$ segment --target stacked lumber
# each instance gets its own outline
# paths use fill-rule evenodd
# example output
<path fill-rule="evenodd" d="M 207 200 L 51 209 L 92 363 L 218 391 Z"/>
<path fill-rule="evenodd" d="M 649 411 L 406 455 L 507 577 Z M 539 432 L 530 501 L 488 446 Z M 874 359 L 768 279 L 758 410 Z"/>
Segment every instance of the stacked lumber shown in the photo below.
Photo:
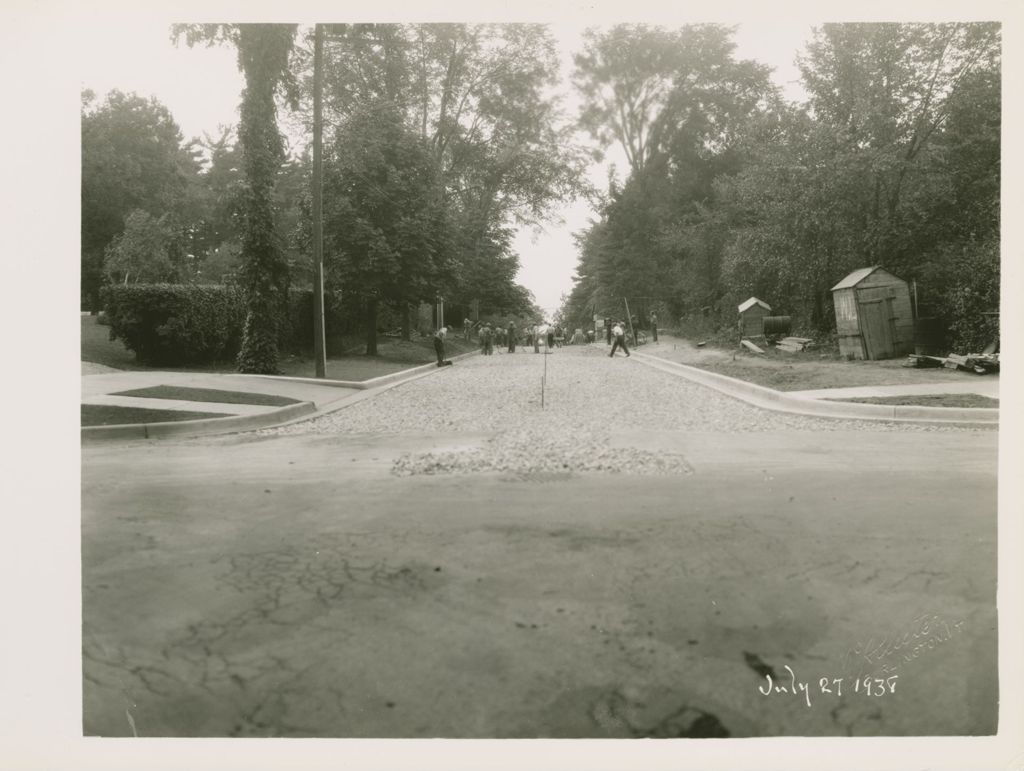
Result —
<path fill-rule="evenodd" d="M 910 354 L 906 366 L 913 367 L 941 367 L 983 374 L 995 373 L 999 372 L 999 354 L 970 354 L 962 355 L 951 353 L 945 357 Z"/>
<path fill-rule="evenodd" d="M 777 343 L 776 347 L 780 350 L 791 352 L 801 352 L 812 346 L 813 342 L 810 338 L 786 337 Z"/>

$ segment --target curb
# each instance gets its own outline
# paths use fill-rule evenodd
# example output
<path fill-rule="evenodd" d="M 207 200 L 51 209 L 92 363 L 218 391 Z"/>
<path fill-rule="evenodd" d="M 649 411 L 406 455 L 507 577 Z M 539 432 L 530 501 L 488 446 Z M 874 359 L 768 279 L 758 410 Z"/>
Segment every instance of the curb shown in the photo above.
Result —
<path fill-rule="evenodd" d="M 349 381 L 314 378 L 261 375 L 246 375 L 244 376 L 266 379 L 276 381 L 283 381 L 360 390 L 370 390 L 397 381 L 406 379 L 417 373 L 433 371 L 439 368 L 434 364 L 424 364 L 412 368 L 381 376 L 364 381 Z M 479 351 L 471 351 L 451 357 L 452 361 L 479 354 Z"/>
<path fill-rule="evenodd" d="M 277 425 L 282 419 L 287 421 L 300 418 L 316 412 L 315 403 L 306 401 L 253 415 L 198 419 L 196 420 L 81 427 L 81 439 L 85 442 L 128 439 L 146 439 L 186 435 L 191 436 L 205 435 L 215 433 L 232 433 Z"/>
<path fill-rule="evenodd" d="M 131 439 L 145 439 L 180 436 L 194 436 L 238 433 L 290 424 L 333 412 L 372 397 L 386 390 L 427 375 L 440 369 L 434 364 L 427 364 L 364 381 L 349 381 L 257 375 L 244 375 L 250 377 L 354 389 L 361 392 L 321 409 L 313 402 L 306 401 L 253 415 L 164 422 L 81 427 L 81 440 L 87 443 Z M 478 355 L 478 350 L 454 356 L 452 360 Z"/>
<path fill-rule="evenodd" d="M 999 408 L 953 408 L 899 405 L 884 405 L 838 402 L 791 396 L 783 392 L 698 368 L 673 362 L 648 354 L 636 353 L 642 363 L 655 369 L 683 377 L 755 406 L 779 412 L 833 419 L 849 419 L 992 428 L 998 427 Z"/>

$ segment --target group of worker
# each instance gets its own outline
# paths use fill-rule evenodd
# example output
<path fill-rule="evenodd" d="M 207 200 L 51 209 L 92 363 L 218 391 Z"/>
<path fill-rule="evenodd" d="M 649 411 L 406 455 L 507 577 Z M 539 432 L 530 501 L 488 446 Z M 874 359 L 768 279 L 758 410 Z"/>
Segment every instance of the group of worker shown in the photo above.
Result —
<path fill-rule="evenodd" d="M 468 317 L 463 324 L 463 334 L 466 340 L 471 340 L 473 331 L 478 330 L 482 355 L 493 355 L 494 345 L 507 346 L 507 353 L 515 353 L 520 334 L 514 321 L 510 321 L 506 327 L 486 321 L 474 323 Z M 539 353 L 542 341 L 549 353 L 564 340 L 564 331 L 560 328 L 543 321 L 539 324 L 527 326 L 522 334 L 527 346 L 532 345 L 535 353 Z M 612 346 L 609 356 L 613 357 L 620 347 L 628 358 L 630 354 L 626 342 L 626 321 L 605 318 L 604 323 L 607 344 Z M 448 329 L 441 326 L 434 334 L 434 346 L 438 358 L 437 367 L 452 364 L 445 357 L 444 342 Z M 653 341 L 657 343 L 657 316 L 652 311 L 649 319 Z M 631 320 L 635 345 L 638 319 L 634 316 Z M 573 342 L 582 342 L 580 329 L 572 337 Z M 586 342 L 593 342 L 595 337 L 593 331 L 587 331 Z"/>
<path fill-rule="evenodd" d="M 463 333 L 466 340 L 471 340 L 473 331 L 477 331 L 482 354 L 492 356 L 495 345 L 507 347 L 507 353 L 515 353 L 518 344 L 532 345 L 535 353 L 539 353 L 542 344 L 550 351 L 563 343 L 564 331 L 559 327 L 543 321 L 538 324 L 526 326 L 521 332 L 512 320 L 505 326 L 487 321 L 474 323 L 468 319 L 464 319 Z"/>

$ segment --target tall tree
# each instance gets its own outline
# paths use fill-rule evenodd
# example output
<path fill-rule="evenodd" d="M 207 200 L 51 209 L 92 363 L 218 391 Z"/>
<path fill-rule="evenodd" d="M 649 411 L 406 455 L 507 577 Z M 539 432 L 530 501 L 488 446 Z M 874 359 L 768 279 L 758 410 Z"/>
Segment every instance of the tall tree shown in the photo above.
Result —
<path fill-rule="evenodd" d="M 746 111 L 773 96 L 765 65 L 733 59 L 732 29 L 718 25 L 689 25 L 678 29 L 622 24 L 606 30 L 588 29 L 584 35 L 584 50 L 575 56 L 574 81 L 584 100 L 580 118 L 581 127 L 588 130 L 603 150 L 616 141 L 625 153 L 631 174 L 637 175 L 660 154 L 665 152 L 681 124 L 688 124 L 693 134 L 702 123 L 704 131 L 720 135 L 707 140 L 727 143 L 729 138 L 723 126 L 736 111 Z"/>
<path fill-rule="evenodd" d="M 584 101 L 579 121 L 604 148 L 618 141 L 629 162 L 629 175 L 623 184 L 612 186 L 592 238 L 583 237 L 580 274 L 592 285 L 570 296 L 570 301 L 606 305 L 612 297 L 619 300 L 606 310 L 621 310 L 622 297 L 631 297 L 647 307 L 656 303 L 675 316 L 685 308 L 717 304 L 723 293 L 719 274 L 725 239 L 717 213 L 716 179 L 742 168 L 749 134 L 761 116 L 778 108 L 778 97 L 764 65 L 733 59 L 732 29 L 715 25 L 701 25 L 672 30 L 636 25 L 620 25 L 610 29 L 587 31 L 584 51 L 576 57 L 575 79 Z"/>
<path fill-rule="evenodd" d="M 520 297 L 512 288 L 518 262 L 511 252 L 511 229 L 515 224 L 540 222 L 555 215 L 555 205 L 579 191 L 584 158 L 570 138 L 551 88 L 558 76 L 558 60 L 551 35 L 539 25 L 472 25 L 450 24 L 407 25 L 363 24 L 334 29 L 328 41 L 325 110 L 328 124 L 342 125 L 354 113 L 384 106 L 398 112 L 404 125 L 424 140 L 439 182 L 434 192 L 455 230 L 451 248 L 458 267 L 444 295 L 450 300 L 467 304 L 475 298 L 486 306 L 491 297 Z"/>
<path fill-rule="evenodd" d="M 93 312 L 99 311 L 99 290 L 104 280 L 104 252 L 114 238 L 124 230 L 127 216 L 138 210 L 157 218 L 166 217 L 180 225 L 186 222 L 199 165 L 195 148 L 184 142 L 179 128 L 167 108 L 155 99 L 145 99 L 137 95 L 113 91 L 100 103 L 92 92 L 83 92 L 81 133 L 82 171 L 81 252 L 83 301 L 88 301 Z"/>
<path fill-rule="evenodd" d="M 288 67 L 296 26 L 277 24 L 240 24 L 236 25 L 178 25 L 172 30 L 175 37 L 185 36 L 187 44 L 229 42 L 237 47 L 239 68 L 246 79 L 240 107 L 239 141 L 245 178 L 242 211 L 241 267 L 240 278 L 246 293 L 247 313 L 238 361 L 239 371 L 250 373 L 277 373 L 279 326 L 285 304 L 289 273 L 275 225 L 275 186 L 285 155 L 282 137 L 277 125 L 276 95 L 283 94 L 293 100 L 297 97 Z"/>
<path fill-rule="evenodd" d="M 402 309 L 414 302 L 434 297 L 452 274 L 447 214 L 436 192 L 439 181 L 427 147 L 419 136 L 405 127 L 395 109 L 386 105 L 351 114 L 338 132 L 325 169 L 324 208 L 325 253 L 328 257 L 328 275 L 331 283 L 344 286 L 349 295 L 361 298 L 366 310 L 366 354 L 375 356 L 378 303 L 387 301 Z"/>

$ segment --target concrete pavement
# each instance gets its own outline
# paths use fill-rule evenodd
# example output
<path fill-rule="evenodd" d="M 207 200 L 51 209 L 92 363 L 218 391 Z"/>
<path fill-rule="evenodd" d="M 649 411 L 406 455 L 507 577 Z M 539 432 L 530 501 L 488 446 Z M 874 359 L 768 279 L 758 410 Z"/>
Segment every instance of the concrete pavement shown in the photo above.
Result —
<path fill-rule="evenodd" d="M 488 440 L 482 435 L 219 437 L 130 445 L 97 445 L 83 450 L 82 582 L 85 734 L 111 736 L 532 737 L 917 736 L 989 734 L 996 730 L 996 436 L 995 432 L 911 433 L 837 431 L 730 435 L 671 432 L 664 445 L 684 453 L 693 473 L 666 476 L 473 474 L 396 478 L 390 468 L 402 453 L 462 449 Z M 790 676 L 808 690 L 789 692 Z M 632 441 L 620 431 L 612 443 Z"/>

